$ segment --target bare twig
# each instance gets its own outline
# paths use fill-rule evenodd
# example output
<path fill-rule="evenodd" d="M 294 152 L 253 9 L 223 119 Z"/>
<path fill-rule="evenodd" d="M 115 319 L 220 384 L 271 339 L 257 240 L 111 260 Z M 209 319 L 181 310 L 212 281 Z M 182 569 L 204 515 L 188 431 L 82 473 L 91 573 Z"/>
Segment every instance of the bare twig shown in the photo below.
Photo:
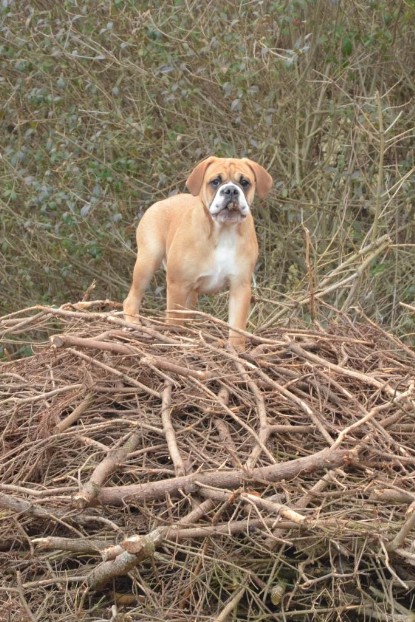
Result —
<path fill-rule="evenodd" d="M 92 503 L 99 494 L 103 484 L 125 461 L 131 452 L 135 450 L 141 439 L 141 435 L 137 432 L 128 433 L 125 441 L 122 446 L 110 450 L 101 462 L 97 465 L 88 481 L 74 497 L 74 502 L 78 508 L 84 508 Z"/>
<path fill-rule="evenodd" d="M 171 458 L 174 466 L 176 475 L 181 476 L 185 474 L 186 469 L 177 445 L 176 436 L 171 419 L 171 393 L 172 387 L 170 383 L 167 383 L 163 391 L 163 395 L 161 413 L 161 418 L 169 452 Z"/>

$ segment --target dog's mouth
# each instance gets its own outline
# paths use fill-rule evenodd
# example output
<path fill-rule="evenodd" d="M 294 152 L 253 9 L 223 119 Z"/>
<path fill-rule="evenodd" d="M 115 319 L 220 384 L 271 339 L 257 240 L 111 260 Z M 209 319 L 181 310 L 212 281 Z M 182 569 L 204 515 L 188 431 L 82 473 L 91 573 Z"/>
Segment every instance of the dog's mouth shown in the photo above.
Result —
<path fill-rule="evenodd" d="M 216 221 L 220 222 L 233 223 L 242 221 L 246 218 L 246 214 L 243 214 L 241 207 L 239 203 L 233 200 L 229 201 L 213 216 Z"/>
<path fill-rule="evenodd" d="M 237 209 L 227 206 L 225 206 L 221 211 L 217 213 L 214 217 L 215 220 L 222 223 L 235 223 L 240 222 L 246 218 L 246 216 L 242 214 L 238 207 Z"/>

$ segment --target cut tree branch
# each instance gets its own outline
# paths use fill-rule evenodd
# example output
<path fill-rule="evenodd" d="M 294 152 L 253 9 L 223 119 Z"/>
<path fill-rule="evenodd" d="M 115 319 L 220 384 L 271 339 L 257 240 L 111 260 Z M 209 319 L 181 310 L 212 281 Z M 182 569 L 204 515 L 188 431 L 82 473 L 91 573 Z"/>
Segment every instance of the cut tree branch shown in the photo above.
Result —
<path fill-rule="evenodd" d="M 141 484 L 102 488 L 97 498 L 97 502 L 101 504 L 120 505 L 129 501 L 136 502 L 141 502 L 163 498 L 167 495 L 175 496 L 181 491 L 188 493 L 198 490 L 198 483 L 226 489 L 234 489 L 246 482 L 275 482 L 296 477 L 301 473 L 308 473 L 345 466 L 358 457 L 353 450 L 338 449 L 334 450 L 327 448 L 311 455 L 265 467 L 256 468 L 251 471 L 242 469 L 238 470 L 203 472 Z"/>

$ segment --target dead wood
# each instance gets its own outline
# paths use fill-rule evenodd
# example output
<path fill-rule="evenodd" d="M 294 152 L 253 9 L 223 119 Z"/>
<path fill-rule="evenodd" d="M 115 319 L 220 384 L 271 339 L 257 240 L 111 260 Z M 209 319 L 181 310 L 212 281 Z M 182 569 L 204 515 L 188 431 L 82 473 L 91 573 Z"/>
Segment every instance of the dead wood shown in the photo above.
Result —
<path fill-rule="evenodd" d="M 172 388 L 171 383 L 167 383 L 164 389 L 163 394 L 161 413 L 161 418 L 171 459 L 175 468 L 175 472 L 177 476 L 181 476 L 185 474 L 186 469 L 178 448 L 175 434 L 171 419 L 171 392 Z"/>
<path fill-rule="evenodd" d="M 133 619 L 258 619 L 311 619 L 335 611 L 346 621 L 368 617 L 408 619 L 415 580 L 415 556 L 410 546 L 415 532 L 415 451 L 413 352 L 371 321 L 353 322 L 341 315 L 332 323 L 266 329 L 251 338 L 256 348 L 240 355 L 226 346 L 226 324 L 201 313 L 189 327 L 173 332 L 159 319 L 145 318 L 140 326 L 125 322 L 109 303 L 110 313 L 96 311 L 103 303 L 86 302 L 61 308 L 37 307 L 0 318 L 0 334 L 34 343 L 32 356 L 0 366 L 0 504 L 4 521 L 0 521 L 0 548 L 6 564 L 0 591 L 15 595 L 26 617 L 44 615 L 32 606 L 36 598 L 44 601 L 45 618 L 59 620 L 60 611 L 75 617 L 101 594 L 102 585 L 140 597 L 125 606 Z M 316 284 L 312 299 L 316 316 L 324 309 L 317 304 L 334 282 Z M 80 583 L 88 587 L 79 601 Z"/>
<path fill-rule="evenodd" d="M 120 505 L 129 502 L 140 503 L 165 497 L 166 495 L 175 496 L 182 491 L 186 494 L 197 491 L 199 486 L 205 485 L 223 489 L 234 489 L 246 484 L 264 483 L 269 482 L 273 483 L 283 480 L 288 480 L 302 474 L 307 474 L 350 464 L 355 456 L 353 450 L 336 450 L 324 449 L 315 454 L 279 463 L 271 466 L 249 469 L 206 472 L 201 471 L 188 475 L 160 480 L 149 484 L 141 484 L 102 488 L 97 498 L 98 502 L 102 504 Z"/>
<path fill-rule="evenodd" d="M 89 480 L 74 497 L 74 501 L 77 507 L 83 508 L 90 504 L 99 494 L 103 484 L 125 461 L 131 452 L 135 450 L 140 441 L 141 437 L 138 432 L 128 433 L 127 438 L 123 443 L 121 447 L 109 450 L 107 454 L 100 464 L 95 468 Z"/>

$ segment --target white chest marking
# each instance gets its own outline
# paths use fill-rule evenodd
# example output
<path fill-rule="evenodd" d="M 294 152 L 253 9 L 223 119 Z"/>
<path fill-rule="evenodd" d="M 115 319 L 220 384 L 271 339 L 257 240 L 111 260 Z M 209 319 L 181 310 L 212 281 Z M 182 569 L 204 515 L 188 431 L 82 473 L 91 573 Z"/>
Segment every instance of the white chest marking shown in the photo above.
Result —
<path fill-rule="evenodd" d="M 237 232 L 233 230 L 227 232 L 223 232 L 213 253 L 210 258 L 207 268 L 200 276 L 199 283 L 199 288 L 200 293 L 213 293 L 227 287 L 230 277 L 236 274 L 238 270 L 236 247 L 237 236 Z"/>

